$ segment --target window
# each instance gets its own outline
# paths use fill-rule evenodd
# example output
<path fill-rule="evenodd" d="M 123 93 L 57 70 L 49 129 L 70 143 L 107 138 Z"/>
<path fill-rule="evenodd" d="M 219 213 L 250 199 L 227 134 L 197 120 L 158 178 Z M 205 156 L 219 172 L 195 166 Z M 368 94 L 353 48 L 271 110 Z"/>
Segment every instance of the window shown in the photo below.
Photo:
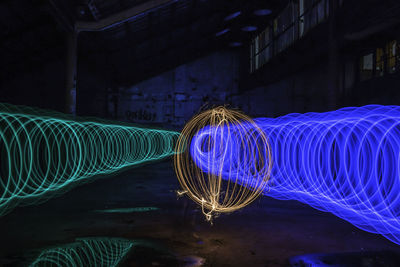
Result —
<path fill-rule="evenodd" d="M 250 51 L 251 60 L 251 64 L 250 69 L 252 73 L 254 71 L 263 65 L 269 60 L 270 56 L 270 29 L 268 26 L 262 33 L 252 40 Z"/>
<path fill-rule="evenodd" d="M 384 55 L 384 50 L 381 48 L 377 48 L 376 51 L 376 61 L 375 76 L 379 77 L 384 75 L 385 67 L 384 69 L 385 64 Z"/>
<path fill-rule="evenodd" d="M 275 50 L 275 54 L 276 54 L 282 51 L 292 44 L 297 38 L 297 31 L 294 25 L 297 18 L 297 5 L 293 3 L 289 3 L 289 4 L 276 19 L 274 24 L 276 24 L 274 32 L 274 36 L 276 40 Z"/>
<path fill-rule="evenodd" d="M 397 72 L 399 69 L 399 63 L 400 61 L 398 40 L 393 40 L 386 43 L 382 46 L 375 49 L 374 53 L 370 53 L 366 55 L 363 55 L 360 59 L 360 80 L 363 81 L 369 79 L 373 77 L 381 77 L 387 74 L 391 74 Z"/>
<path fill-rule="evenodd" d="M 329 6 L 329 0 L 322 0 L 318 1 L 314 0 L 299 0 L 298 10 L 299 18 L 299 33 L 300 37 L 302 36 L 312 28 L 318 24 L 322 22 L 328 17 L 329 13 L 328 4 Z"/>
<path fill-rule="evenodd" d="M 371 53 L 364 55 L 360 58 L 360 80 L 364 81 L 373 77 L 381 77 L 387 74 L 391 74 L 397 72 L 399 69 L 399 64 L 400 60 L 399 53 L 399 45 L 397 40 L 393 40 L 386 43 L 381 47 L 376 48 L 373 53 Z"/>
<path fill-rule="evenodd" d="M 320 1 L 317 5 L 317 11 L 318 19 L 318 23 L 321 23 L 326 17 L 326 5 L 328 5 L 328 2 L 326 1 Z"/>
<path fill-rule="evenodd" d="M 266 28 L 266 30 L 253 39 L 250 48 L 250 72 L 253 72 L 268 62 L 271 57 L 281 52 L 307 33 L 311 28 L 325 20 L 329 14 L 329 0 L 299 0 L 290 2 L 279 15 L 272 21 L 271 25 Z"/>
<path fill-rule="evenodd" d="M 361 57 L 360 62 L 360 80 L 363 81 L 367 80 L 371 78 L 372 78 L 373 72 L 373 61 L 374 57 L 373 53 L 371 53 Z"/>
<path fill-rule="evenodd" d="M 396 54 L 399 52 L 398 49 L 397 41 L 395 40 L 388 43 L 387 43 L 386 47 L 387 63 L 387 69 L 388 73 L 393 73 L 396 71 L 398 55 Z"/>

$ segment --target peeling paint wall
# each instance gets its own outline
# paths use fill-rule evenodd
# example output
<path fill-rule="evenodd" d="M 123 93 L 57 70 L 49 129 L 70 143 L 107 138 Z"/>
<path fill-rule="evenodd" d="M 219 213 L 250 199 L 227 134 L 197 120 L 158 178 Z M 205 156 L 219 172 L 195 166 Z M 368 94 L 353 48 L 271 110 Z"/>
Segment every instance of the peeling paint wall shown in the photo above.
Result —
<path fill-rule="evenodd" d="M 137 123 L 146 123 L 167 124 L 180 127 L 195 114 L 205 105 L 209 106 L 221 104 L 228 104 L 232 102 L 232 96 L 238 92 L 238 72 L 239 66 L 237 54 L 233 52 L 218 52 L 184 65 L 155 77 L 137 84 L 124 88 L 119 88 L 117 93 L 109 96 L 108 105 L 109 113 L 117 113 L 116 119 Z"/>

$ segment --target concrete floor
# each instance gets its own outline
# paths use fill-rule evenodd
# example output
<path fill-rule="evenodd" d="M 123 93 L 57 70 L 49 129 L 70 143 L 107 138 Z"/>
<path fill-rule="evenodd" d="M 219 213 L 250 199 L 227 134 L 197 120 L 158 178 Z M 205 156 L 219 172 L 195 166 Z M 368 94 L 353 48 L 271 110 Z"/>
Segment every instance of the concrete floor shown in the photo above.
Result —
<path fill-rule="evenodd" d="M 51 199 L 40 205 L 16 208 L 12 213 L 0 218 L 0 266 L 13 266 L 27 264 L 42 248 L 73 242 L 76 237 L 120 237 L 140 241 L 123 262 L 122 266 L 211 266 L 287 266 L 290 258 L 297 255 L 312 253 L 334 253 L 389 250 L 400 254 L 400 246 L 392 243 L 381 236 L 361 231 L 347 222 L 327 213 L 320 212 L 295 201 L 280 201 L 267 197 L 262 197 L 243 210 L 216 218 L 213 225 L 208 224 L 197 206 L 185 198 L 178 198 L 176 192 L 179 188 L 170 159 L 121 172 L 117 175 L 100 179 L 92 183 L 80 186 L 59 197 Z M 130 208 L 136 207 L 155 207 L 159 209 L 145 212 L 115 213 L 102 213 L 95 210 Z"/>

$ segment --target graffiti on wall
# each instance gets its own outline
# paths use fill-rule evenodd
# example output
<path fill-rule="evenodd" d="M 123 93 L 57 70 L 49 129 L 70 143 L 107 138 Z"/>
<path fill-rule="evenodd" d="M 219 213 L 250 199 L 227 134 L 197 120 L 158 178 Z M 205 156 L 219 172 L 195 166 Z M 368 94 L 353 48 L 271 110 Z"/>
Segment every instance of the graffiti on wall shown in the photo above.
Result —
<path fill-rule="evenodd" d="M 156 120 L 157 115 L 158 114 L 149 112 L 146 110 L 140 109 L 136 111 L 126 111 L 126 119 L 131 122 L 144 121 L 150 121 L 152 122 Z"/>

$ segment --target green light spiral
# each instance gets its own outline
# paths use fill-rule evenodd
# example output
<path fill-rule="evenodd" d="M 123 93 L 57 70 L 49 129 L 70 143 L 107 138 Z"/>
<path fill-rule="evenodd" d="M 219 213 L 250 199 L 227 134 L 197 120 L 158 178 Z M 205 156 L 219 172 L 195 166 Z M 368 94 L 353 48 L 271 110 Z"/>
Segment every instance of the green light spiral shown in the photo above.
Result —
<path fill-rule="evenodd" d="M 175 142 L 179 136 L 178 132 L 155 129 L 143 128 L 106 121 L 87 121 L 73 120 L 68 115 L 52 112 L 27 108 L 16 107 L 2 104 L 0 110 L 0 215 L 4 215 L 17 205 L 32 204 L 52 196 L 63 193 L 72 186 L 82 182 L 90 181 L 92 177 L 99 175 L 108 175 L 126 167 L 164 158 L 173 155 Z M 27 110 L 33 114 L 26 114 Z"/>
<path fill-rule="evenodd" d="M 76 242 L 62 246 L 44 250 L 30 265 L 32 267 L 45 267 L 50 266 L 75 267 L 88 266 L 86 267 L 109 266 L 117 266 L 118 264 L 130 250 L 134 244 L 129 240 L 117 238 L 83 238 L 81 239 L 77 239 Z"/>

